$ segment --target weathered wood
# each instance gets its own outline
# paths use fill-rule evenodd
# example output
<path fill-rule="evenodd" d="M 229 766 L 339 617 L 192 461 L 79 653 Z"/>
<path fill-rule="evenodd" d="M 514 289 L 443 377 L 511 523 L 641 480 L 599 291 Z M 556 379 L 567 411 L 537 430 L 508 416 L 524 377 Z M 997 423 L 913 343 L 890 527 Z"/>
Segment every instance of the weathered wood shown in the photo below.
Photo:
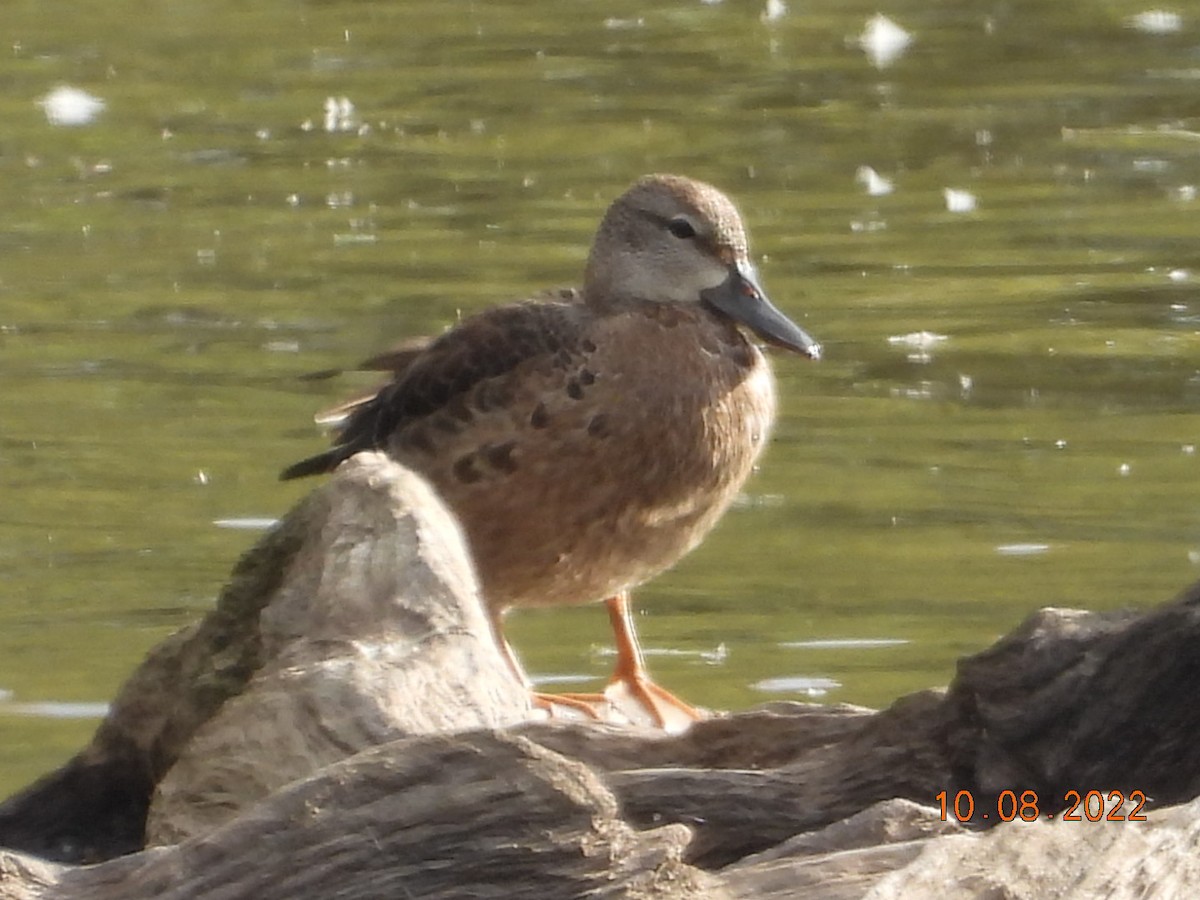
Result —
<path fill-rule="evenodd" d="M 940 702 L 934 695 L 919 695 L 880 714 L 862 715 L 857 729 L 835 741 L 798 753 L 791 763 L 757 772 L 738 768 L 654 768 L 613 773 L 609 779 L 631 822 L 646 828 L 650 823 L 679 822 L 692 824 L 697 834 L 687 859 L 707 868 L 717 868 L 775 845 L 799 833 L 815 830 L 860 812 L 880 801 L 900 797 L 929 804 L 948 776 L 937 740 Z M 758 728 L 760 740 L 778 747 L 780 742 L 765 728 Z"/>
<path fill-rule="evenodd" d="M 512 724 L 533 716 L 527 692 L 503 657 L 479 598 L 467 552 L 454 522 L 423 480 L 379 455 L 363 454 L 346 466 L 318 493 L 323 499 L 320 513 L 258 617 L 264 661 L 236 698 L 225 703 L 194 735 L 156 787 L 147 822 L 147 843 L 172 843 L 209 830 L 280 786 L 360 751 L 408 735 L 453 732 Z"/>
<path fill-rule="evenodd" d="M 385 459 L 367 455 L 345 466 L 246 555 L 212 615 L 156 648 L 123 689 L 91 745 L 68 765 L 0 806 L 0 843 L 61 860 L 108 859 L 91 867 L 58 866 L 18 853 L 0 854 L 0 900 L 139 900 L 143 897 L 725 897 L 922 898 L 951 891 L 955 896 L 1188 897 L 1199 895 L 1200 707 L 1200 585 L 1171 604 L 1139 614 L 1042 610 L 989 650 L 963 661 L 949 690 L 915 693 L 883 711 L 786 703 L 699 723 L 681 736 L 596 722 L 532 721 L 526 695 L 495 644 L 457 531 L 425 484 Z M 1146 792 L 1148 822 L 1048 821 L 1071 790 Z M 1041 820 L 997 826 L 999 793 L 1036 791 Z M 976 816 L 965 828 L 933 806 L 939 791 L 970 791 Z M 164 846 L 138 852 L 148 837 Z"/>
<path fill-rule="evenodd" d="M 763 853 L 751 856 L 723 869 L 719 880 L 734 896 L 769 900 L 773 898 L 819 897 L 823 900 L 848 900 L 861 897 L 885 876 L 909 866 L 935 837 L 962 833 L 962 827 L 953 822 L 945 822 L 930 808 L 902 800 L 892 800 L 880 803 L 821 830 L 799 835 Z"/>
<path fill-rule="evenodd" d="M 873 900 L 926 900 L 931 897 L 1006 898 L 1055 898 L 1059 900 L 1194 900 L 1200 890 L 1200 802 L 1194 801 L 1186 805 L 1156 812 L 1146 823 L 1041 821 L 1000 826 L 987 832 L 937 838 L 920 844 L 920 853 L 905 866 L 876 879 L 868 896 Z"/>
<path fill-rule="evenodd" d="M 673 826 L 637 833 L 621 819 L 615 799 L 588 768 L 515 735 L 477 733 L 469 736 L 416 738 L 367 751 L 273 794 L 267 801 L 207 835 L 91 867 L 67 867 L 42 875 L 44 895 L 59 900 L 190 900 L 194 898 L 254 898 L 260 900 L 331 897 L 353 900 L 386 897 L 457 898 L 618 898 L 637 897 L 720 898 L 716 881 L 679 862 L 688 837 L 686 827 Z"/>
<path fill-rule="evenodd" d="M 949 735 L 950 761 L 955 776 L 948 788 L 972 790 L 982 809 L 994 808 L 994 798 L 1002 790 L 1035 790 L 1045 811 L 1063 810 L 1067 791 L 1142 791 L 1159 806 L 1185 802 L 1200 794 L 1200 630 L 1200 585 L 1193 586 L 1174 602 L 1143 612 L 1098 613 L 1048 609 L 1035 613 L 1015 631 L 984 652 L 962 661 L 946 701 L 955 727 Z"/>
<path fill-rule="evenodd" d="M 696 834 L 687 859 L 712 869 L 775 845 L 795 834 L 818 829 L 890 798 L 901 797 L 929 804 L 950 778 L 942 747 L 944 705 L 940 692 L 927 692 L 906 698 L 881 714 L 862 708 L 779 703 L 756 710 L 698 723 L 683 735 L 665 736 L 610 727 L 568 727 L 544 724 L 522 726 L 520 732 L 547 747 L 609 772 L 608 779 L 630 822 L 645 828 L 671 821 L 690 825 Z"/>
<path fill-rule="evenodd" d="M 478 598 L 472 567 L 456 523 L 423 480 L 379 455 L 363 453 L 302 502 L 240 560 L 212 613 L 155 648 L 122 688 L 90 745 L 68 764 L 0 805 L 0 844 L 63 861 L 92 861 L 138 850 L 147 842 L 170 841 L 209 828 L 286 782 L 361 750 L 405 735 L 504 725 L 530 717 L 527 695 L 501 656 Z"/>

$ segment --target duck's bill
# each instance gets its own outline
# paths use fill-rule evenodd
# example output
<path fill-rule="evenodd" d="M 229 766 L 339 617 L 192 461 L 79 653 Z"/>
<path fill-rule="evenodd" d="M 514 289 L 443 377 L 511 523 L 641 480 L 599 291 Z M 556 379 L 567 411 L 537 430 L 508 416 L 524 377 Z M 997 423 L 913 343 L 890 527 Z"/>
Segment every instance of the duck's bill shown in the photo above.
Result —
<path fill-rule="evenodd" d="M 819 359 L 823 351 L 820 344 L 773 305 L 759 285 L 753 272 L 743 267 L 730 267 L 729 277 L 718 286 L 701 292 L 702 300 L 746 327 L 763 340 L 771 344 L 803 354 L 812 359 Z"/>

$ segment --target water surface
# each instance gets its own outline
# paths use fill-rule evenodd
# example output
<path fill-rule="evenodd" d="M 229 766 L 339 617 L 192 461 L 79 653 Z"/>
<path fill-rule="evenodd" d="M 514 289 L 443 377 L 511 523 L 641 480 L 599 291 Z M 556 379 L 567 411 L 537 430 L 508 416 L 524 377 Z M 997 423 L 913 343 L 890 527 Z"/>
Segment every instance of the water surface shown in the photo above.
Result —
<path fill-rule="evenodd" d="M 679 171 L 718 183 L 743 205 L 767 290 L 827 346 L 822 363 L 777 357 L 782 409 L 773 444 L 742 501 L 701 549 L 637 595 L 641 628 L 659 679 L 699 704 L 736 709 L 781 696 L 883 705 L 905 692 L 947 683 L 957 656 L 979 650 L 1044 604 L 1105 609 L 1165 601 L 1196 577 L 1200 548 L 1197 187 L 1200 183 L 1200 15 L 1132 19 L 1147 8 L 1134 3 L 736 3 L 434 3 L 423 0 L 102 3 L 8 0 L 3 11 L 0 273 L 0 787 L 5 793 L 55 765 L 87 740 L 98 712 L 150 646 L 205 612 L 254 533 L 213 522 L 282 515 L 312 484 L 278 484 L 277 469 L 322 445 L 310 414 L 357 384 L 306 382 L 298 374 L 355 360 L 403 336 L 439 330 L 461 313 L 578 277 L 592 230 L 607 202 L 644 171 Z M 604 612 L 591 607 L 513 615 L 509 632 L 532 672 L 554 679 L 602 678 L 611 664 Z M 857 38 L 880 10 L 913 36 L 889 67 L 876 68 Z M 103 102 L 87 125 L 53 125 L 38 101 L 65 84 Z M 864 165 L 892 184 L 890 193 L 869 193 Z"/>

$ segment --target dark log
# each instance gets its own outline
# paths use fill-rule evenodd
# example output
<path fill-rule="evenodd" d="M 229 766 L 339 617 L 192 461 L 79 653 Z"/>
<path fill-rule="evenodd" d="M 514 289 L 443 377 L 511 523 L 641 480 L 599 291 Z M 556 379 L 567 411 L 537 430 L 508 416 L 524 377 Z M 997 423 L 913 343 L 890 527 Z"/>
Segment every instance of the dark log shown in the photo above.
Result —
<path fill-rule="evenodd" d="M 1200 603 L 1199 584 L 1172 603 L 1144 612 L 1097 613 L 1047 609 L 1036 613 L 990 649 L 962 661 L 946 701 L 956 726 L 950 735 L 951 790 L 972 790 L 980 810 L 995 809 L 995 798 L 1004 790 L 1036 792 L 1042 809 L 1053 814 L 1068 806 L 1068 792 L 1141 792 L 1157 806 L 1185 803 L 1200 794 Z"/>

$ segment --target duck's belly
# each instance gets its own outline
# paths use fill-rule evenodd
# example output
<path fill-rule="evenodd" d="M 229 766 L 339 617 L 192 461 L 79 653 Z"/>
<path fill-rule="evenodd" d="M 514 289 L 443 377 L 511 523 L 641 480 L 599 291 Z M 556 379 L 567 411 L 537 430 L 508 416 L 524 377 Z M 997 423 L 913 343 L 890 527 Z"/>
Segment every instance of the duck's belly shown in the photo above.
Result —
<path fill-rule="evenodd" d="M 392 452 L 430 479 L 464 526 L 487 603 L 496 611 L 510 607 L 583 603 L 604 599 L 654 577 L 696 546 L 729 506 L 765 444 L 774 411 L 773 383 L 766 362 L 756 349 L 735 364 L 697 357 L 691 366 L 674 361 L 670 373 L 622 371 L 621 376 L 606 377 L 601 368 L 570 380 L 561 392 L 517 391 L 502 408 L 474 418 L 462 431 L 463 443 L 442 439 L 437 453 Z"/>

